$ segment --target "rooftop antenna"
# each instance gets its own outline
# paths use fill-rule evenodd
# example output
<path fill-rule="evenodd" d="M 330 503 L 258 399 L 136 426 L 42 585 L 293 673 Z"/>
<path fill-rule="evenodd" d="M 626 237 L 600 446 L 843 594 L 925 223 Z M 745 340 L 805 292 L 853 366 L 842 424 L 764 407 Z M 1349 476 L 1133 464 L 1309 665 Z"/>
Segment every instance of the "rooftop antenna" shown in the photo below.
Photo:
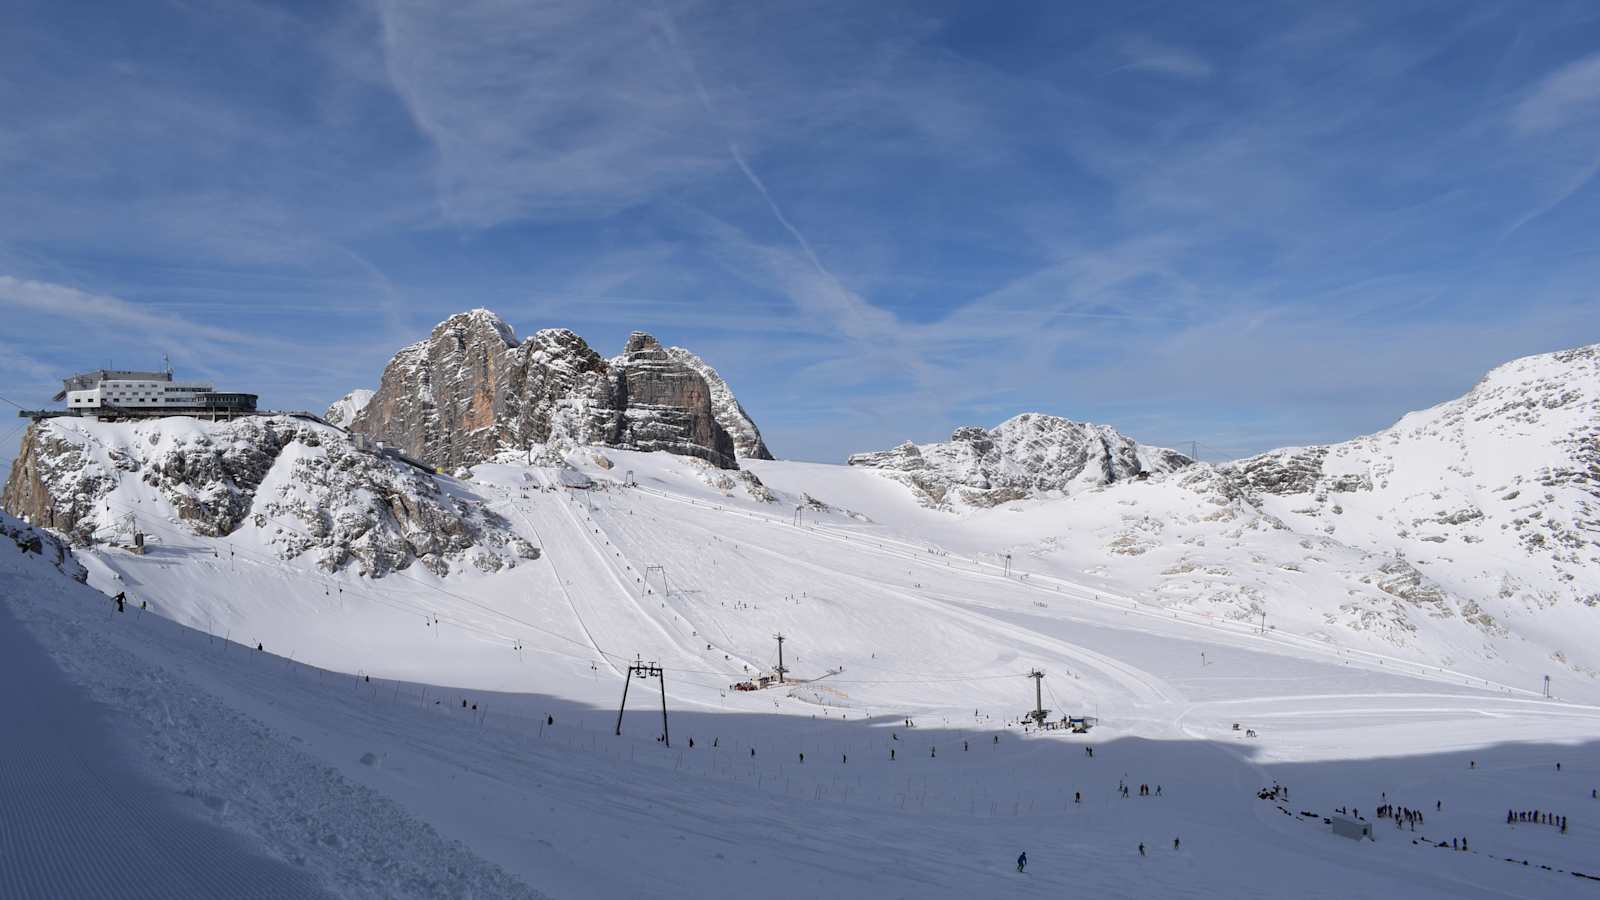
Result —
<path fill-rule="evenodd" d="M 164 370 L 169 379 L 170 379 L 173 373 L 169 355 L 167 353 L 163 353 L 163 358 Z"/>

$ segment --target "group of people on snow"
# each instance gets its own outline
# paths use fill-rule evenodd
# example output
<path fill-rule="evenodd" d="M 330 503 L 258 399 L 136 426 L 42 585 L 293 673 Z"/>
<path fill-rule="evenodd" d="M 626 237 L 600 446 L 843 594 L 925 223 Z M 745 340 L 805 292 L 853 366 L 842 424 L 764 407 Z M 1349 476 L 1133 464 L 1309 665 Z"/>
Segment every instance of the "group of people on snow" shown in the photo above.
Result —
<path fill-rule="evenodd" d="M 1506 821 L 1508 824 L 1525 823 L 1543 824 L 1558 827 L 1561 834 L 1567 833 L 1567 817 L 1563 815 L 1557 815 L 1546 811 L 1536 810 L 1517 811 L 1509 810 Z"/>

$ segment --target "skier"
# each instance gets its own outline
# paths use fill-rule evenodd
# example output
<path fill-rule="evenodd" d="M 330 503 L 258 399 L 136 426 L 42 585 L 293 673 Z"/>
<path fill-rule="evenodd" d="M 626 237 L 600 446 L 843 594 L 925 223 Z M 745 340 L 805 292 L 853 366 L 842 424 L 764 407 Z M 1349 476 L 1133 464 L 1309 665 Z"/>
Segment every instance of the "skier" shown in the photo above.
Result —
<path fill-rule="evenodd" d="M 1173 843 L 1173 849 L 1176 851 L 1180 849 L 1180 839 L 1175 836 Z"/>
<path fill-rule="evenodd" d="M 891 748 L 890 753 L 890 761 L 894 761 L 896 757 L 896 753 L 895 749 Z"/>
<path fill-rule="evenodd" d="M 930 747 L 930 758 L 936 758 L 936 747 Z"/>
<path fill-rule="evenodd" d="M 1158 784 L 1155 792 L 1155 796 L 1162 796 L 1162 787 Z"/>
<path fill-rule="evenodd" d="M 847 754 L 842 754 L 841 764 L 847 764 L 848 758 Z"/>
<path fill-rule="evenodd" d="M 752 747 L 750 750 L 750 757 L 753 758 L 757 755 L 756 754 L 755 748 Z"/>
<path fill-rule="evenodd" d="M 997 745 L 999 741 L 999 737 L 997 733 L 996 735 L 993 736 L 993 742 L 996 746 Z"/>
<path fill-rule="evenodd" d="M 719 737 L 714 737 L 713 748 L 715 749 L 719 747 Z"/>
<path fill-rule="evenodd" d="M 1024 872 L 1027 861 L 1026 851 L 1024 851 L 1019 856 L 1017 860 L 1017 871 L 1020 873 Z"/>
<path fill-rule="evenodd" d="M 553 726 L 553 715 L 547 714 L 547 726 Z"/>
<path fill-rule="evenodd" d="M 963 742 L 963 751 L 966 752 L 969 750 L 968 742 L 965 739 Z"/>
<path fill-rule="evenodd" d="M 120 592 L 113 597 L 116 604 L 117 610 L 119 613 L 124 612 L 125 594 L 124 592 Z"/>
<path fill-rule="evenodd" d="M 1140 856 L 1142 857 L 1146 856 L 1146 849 L 1144 843 L 1140 842 L 1138 846 L 1138 851 Z"/>
<path fill-rule="evenodd" d="M 694 743 L 694 739 L 690 736 L 688 744 L 689 749 L 694 749 L 695 744 Z"/>
<path fill-rule="evenodd" d="M 259 651 L 263 651 L 263 646 L 259 641 L 256 649 Z"/>
<path fill-rule="evenodd" d="M 805 757 L 803 751 L 798 754 L 800 764 L 803 764 Z"/>

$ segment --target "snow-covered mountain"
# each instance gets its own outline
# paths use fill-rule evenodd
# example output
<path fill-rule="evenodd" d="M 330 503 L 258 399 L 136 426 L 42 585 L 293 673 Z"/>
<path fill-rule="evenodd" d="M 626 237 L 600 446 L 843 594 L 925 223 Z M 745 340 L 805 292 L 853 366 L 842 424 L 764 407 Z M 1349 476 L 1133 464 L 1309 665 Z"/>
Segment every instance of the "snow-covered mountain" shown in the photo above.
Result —
<path fill-rule="evenodd" d="M 1333 642 L 1359 633 L 1448 660 L 1529 655 L 1560 671 L 1600 677 L 1600 658 L 1586 638 L 1600 626 L 1600 404 L 1600 345 L 1521 359 L 1495 369 L 1464 397 L 1408 416 L 1384 431 L 1338 444 L 1277 450 L 1225 465 L 1196 464 L 1143 481 L 1075 494 L 1059 501 L 1017 503 L 970 521 L 1033 562 L 1065 576 L 1089 578 L 1166 607 L 1236 620 L 1268 619 Z"/>
<path fill-rule="evenodd" d="M 328 407 L 322 418 L 341 428 L 348 428 L 358 413 L 364 409 L 371 400 L 375 393 L 372 389 L 360 388 L 351 391 Z"/>
<path fill-rule="evenodd" d="M 503 451 L 525 451 L 532 445 L 561 449 L 581 444 L 694 455 L 724 469 L 737 469 L 739 456 L 770 457 L 756 428 L 722 379 L 699 358 L 681 348 L 665 349 L 651 335 L 635 332 L 621 354 L 606 360 L 568 329 L 543 329 L 520 343 L 511 327 L 490 310 L 476 309 L 449 317 L 434 328 L 427 339 L 402 349 L 385 368 L 378 389 L 349 420 L 349 429 L 393 444 L 413 456 L 450 470 L 488 460 Z"/>
<path fill-rule="evenodd" d="M 538 556 L 537 548 L 510 531 L 501 517 L 439 480 L 404 463 L 359 450 L 349 436 L 334 428 L 290 417 L 252 417 L 225 423 L 175 417 L 127 423 L 108 423 L 72 418 L 47 419 L 28 428 L 0 499 L 5 511 L 62 534 L 79 546 L 129 543 L 132 531 L 176 525 L 192 535 L 241 541 L 285 559 L 310 558 L 324 571 L 351 569 L 375 578 L 416 563 L 441 576 L 461 562 L 489 572 Z"/>
<path fill-rule="evenodd" d="M 1049 415 L 1026 413 L 1012 418 L 989 430 L 970 425 L 956 429 L 948 441 L 918 445 L 908 441 L 890 450 L 855 454 L 849 457 L 848 465 L 878 469 L 911 488 L 918 500 L 931 507 L 951 509 L 960 506 L 987 507 L 1048 492 L 1068 493 L 1175 470 L 1193 462 L 1175 451 L 1141 445 L 1109 426 L 1076 422 Z"/>

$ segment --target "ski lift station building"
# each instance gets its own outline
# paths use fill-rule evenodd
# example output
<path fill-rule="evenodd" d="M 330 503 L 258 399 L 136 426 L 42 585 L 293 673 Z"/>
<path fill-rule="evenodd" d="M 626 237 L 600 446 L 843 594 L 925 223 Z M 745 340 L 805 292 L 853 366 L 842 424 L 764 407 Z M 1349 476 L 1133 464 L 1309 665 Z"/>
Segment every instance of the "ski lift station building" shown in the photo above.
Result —
<path fill-rule="evenodd" d="M 67 414 L 103 417 L 139 417 L 194 414 L 226 417 L 255 414 L 257 395 L 237 392 L 217 392 L 211 384 L 198 381 L 176 381 L 171 371 L 145 371 L 100 369 L 73 375 L 63 380 L 63 388 L 53 399 L 58 402 L 67 401 Z"/>

